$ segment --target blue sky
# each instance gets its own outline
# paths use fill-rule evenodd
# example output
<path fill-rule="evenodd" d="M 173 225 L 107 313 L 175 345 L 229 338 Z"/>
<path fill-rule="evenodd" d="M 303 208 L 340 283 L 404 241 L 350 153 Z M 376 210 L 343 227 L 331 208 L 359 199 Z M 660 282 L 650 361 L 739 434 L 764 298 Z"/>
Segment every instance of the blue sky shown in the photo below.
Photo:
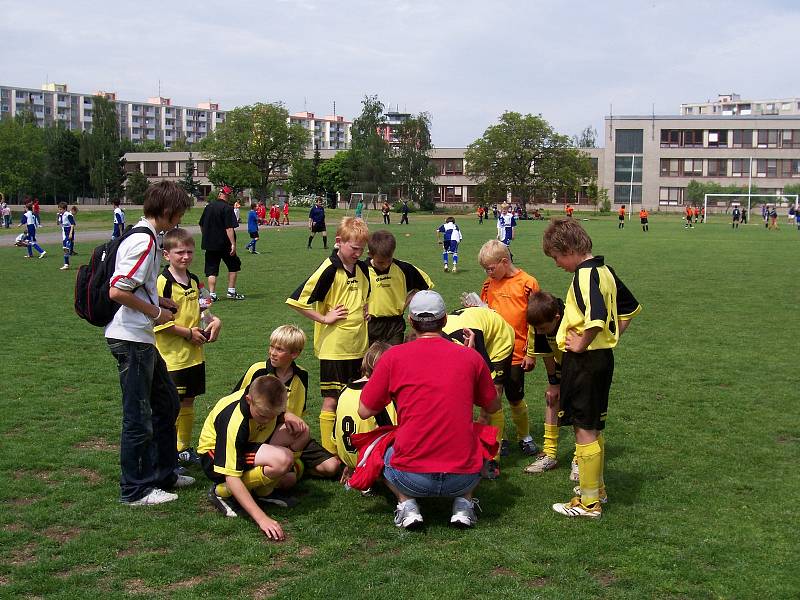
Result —
<path fill-rule="evenodd" d="M 355 117 L 364 94 L 377 94 L 386 104 L 415 113 L 427 110 L 432 116 L 434 144 L 441 147 L 466 145 L 475 139 L 506 110 L 541 114 L 560 132 L 571 135 L 589 124 L 600 130 L 611 105 L 615 114 L 676 114 L 681 102 L 700 101 L 733 91 L 751 99 L 800 96 L 796 37 L 800 27 L 800 2 L 724 2 L 518 1 L 464 0 L 373 2 L 362 0 L 275 0 L 231 2 L 177 2 L 99 3 L 86 1 L 25 3 L 0 0 L 0 40 L 0 83 L 36 88 L 46 81 L 67 83 L 74 92 L 115 91 L 120 99 L 144 99 L 161 91 L 175 103 L 191 105 L 211 99 L 227 109 L 258 101 L 283 101 L 289 110 L 331 114 L 335 100 L 337 114 Z"/>

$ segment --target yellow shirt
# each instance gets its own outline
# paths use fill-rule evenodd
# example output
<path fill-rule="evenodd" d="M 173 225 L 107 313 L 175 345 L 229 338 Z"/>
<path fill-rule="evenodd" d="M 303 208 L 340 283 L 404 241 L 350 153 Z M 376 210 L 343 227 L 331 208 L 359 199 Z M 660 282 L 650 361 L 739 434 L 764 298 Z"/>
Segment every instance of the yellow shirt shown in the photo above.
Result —
<path fill-rule="evenodd" d="M 286 411 L 303 419 L 307 404 L 308 384 L 309 376 L 307 371 L 292 361 L 291 368 L 293 373 L 290 379 L 284 383 L 288 396 Z M 233 389 L 233 393 L 240 391 L 247 393 L 253 380 L 260 376 L 267 375 L 277 377 L 275 369 L 268 360 L 252 364 Z"/>
<path fill-rule="evenodd" d="M 396 409 L 392 401 L 378 415 L 365 419 L 361 419 L 358 414 L 360 395 L 366 381 L 356 381 L 347 385 L 339 397 L 336 412 L 336 419 L 333 435 L 339 458 L 348 466 L 352 468 L 356 467 L 358 456 L 356 448 L 350 443 L 350 435 L 372 431 L 381 425 L 396 425 L 397 421 Z"/>
<path fill-rule="evenodd" d="M 184 337 L 163 331 L 174 325 L 188 328 L 199 327 L 200 323 L 199 290 L 201 286 L 198 278 L 194 274 L 187 272 L 189 279 L 188 285 L 184 285 L 176 280 L 167 266 L 159 276 L 157 282 L 158 296 L 172 299 L 177 305 L 178 309 L 174 319 L 154 327 L 156 345 L 167 366 L 168 371 L 175 371 L 191 367 L 204 362 L 204 353 L 203 346 L 198 346 L 187 341 Z"/>
<path fill-rule="evenodd" d="M 476 333 L 475 348 L 484 358 L 491 369 L 500 364 L 512 355 L 514 344 L 514 329 L 498 313 L 487 307 L 468 307 L 448 315 L 443 331 L 450 338 L 463 343 L 463 335 L 460 331 L 464 328 L 472 329 Z"/>
<path fill-rule="evenodd" d="M 387 271 L 379 271 L 370 264 L 369 271 L 371 290 L 369 301 L 369 314 L 376 317 L 386 317 L 403 315 L 408 294 L 413 291 L 432 289 L 434 285 L 427 273 L 419 269 L 412 264 L 394 259 Z"/>

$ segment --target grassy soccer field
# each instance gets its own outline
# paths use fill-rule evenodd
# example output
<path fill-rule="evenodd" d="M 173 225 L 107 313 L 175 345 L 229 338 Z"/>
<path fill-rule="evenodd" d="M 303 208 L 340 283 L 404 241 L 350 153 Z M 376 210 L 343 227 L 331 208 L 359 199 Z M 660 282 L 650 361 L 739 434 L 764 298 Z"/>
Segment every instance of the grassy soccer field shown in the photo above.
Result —
<path fill-rule="evenodd" d="M 502 477 L 477 488 L 483 510 L 476 529 L 464 532 L 449 529 L 450 501 L 421 501 L 426 527 L 422 532 L 401 532 L 392 525 L 393 504 L 383 497 L 363 498 L 330 481 L 304 481 L 298 489 L 299 507 L 271 512 L 288 532 L 286 543 L 270 544 L 249 520 L 221 518 L 206 501 L 203 473 L 194 469 L 199 484 L 165 506 L 132 508 L 118 504 L 120 397 L 115 364 L 99 330 L 76 318 L 72 309 L 74 271 L 60 272 L 60 247 L 50 244 L 46 259 L 23 260 L 23 248 L 0 247 L 0 287 L 3 291 L 3 341 L 0 403 L 0 597 L 97 597 L 332 598 L 685 598 L 786 598 L 800 594 L 800 578 L 795 562 L 800 526 L 795 499 L 800 483 L 800 413 L 796 392 L 800 232 L 784 226 L 774 233 L 755 223 L 733 232 L 722 218 L 686 231 L 677 218 L 653 215 L 647 235 L 633 218 L 621 232 L 613 216 L 585 221 L 597 254 L 605 257 L 645 307 L 616 349 L 616 369 L 609 410 L 606 471 L 609 499 L 600 522 L 577 522 L 555 514 L 549 505 L 572 497 L 568 476 L 573 434 L 562 429 L 558 469 L 535 477 L 521 472 L 528 461 L 516 451 L 502 463 Z M 324 258 L 319 237 L 311 251 L 305 249 L 306 229 L 271 229 L 263 233 L 257 257 L 245 253 L 238 287 L 248 298 L 243 302 L 219 301 L 213 309 L 225 323 L 219 342 L 206 347 L 208 393 L 197 401 L 195 438 L 210 405 L 229 391 L 250 363 L 264 359 L 269 332 L 280 323 L 298 323 L 311 335 L 312 327 L 282 302 Z M 444 218 L 411 214 L 411 226 L 390 225 L 398 240 L 397 256 L 426 270 L 452 308 L 462 291 L 477 290 L 485 275 L 475 261 L 480 245 L 496 233 L 492 222 L 479 226 L 473 216 L 456 217 L 464 233 L 458 274 L 443 273 L 434 231 Z M 513 248 L 517 264 L 536 277 L 543 288 L 564 295 L 570 278 L 541 253 L 542 222 L 521 222 Z M 525 381 L 534 439 L 541 444 L 545 376 L 542 364 Z M 299 360 L 312 374 L 308 421 L 318 431 L 318 367 L 309 344 Z M 193 270 L 202 273 L 202 254 L 198 252 Z"/>

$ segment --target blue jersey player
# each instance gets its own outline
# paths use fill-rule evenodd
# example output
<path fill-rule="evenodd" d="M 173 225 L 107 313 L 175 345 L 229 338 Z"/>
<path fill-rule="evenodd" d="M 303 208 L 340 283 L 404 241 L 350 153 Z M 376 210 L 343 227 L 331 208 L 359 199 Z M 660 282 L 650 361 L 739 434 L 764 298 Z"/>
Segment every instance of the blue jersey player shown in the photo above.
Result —
<path fill-rule="evenodd" d="M 123 235 L 125 227 L 125 213 L 120 207 L 120 201 L 116 198 L 113 202 L 114 209 L 113 214 L 113 229 L 111 239 L 115 239 Z"/>
<path fill-rule="evenodd" d="M 503 204 L 501 207 L 501 211 L 498 217 L 498 221 L 497 225 L 498 231 L 498 239 L 509 248 L 514 237 L 516 225 L 517 225 L 516 219 L 510 210 L 508 204 Z"/>
<path fill-rule="evenodd" d="M 36 238 L 36 229 L 40 226 L 38 217 L 34 213 L 32 209 L 32 203 L 25 204 L 26 212 L 22 215 L 20 225 L 26 227 L 27 241 L 27 254 L 24 258 L 32 258 L 33 254 L 32 250 L 35 249 L 39 254 L 39 258 L 43 258 L 47 253 L 38 244 Z"/>
<path fill-rule="evenodd" d="M 68 270 L 70 265 L 69 260 L 73 250 L 75 229 L 75 220 L 73 215 L 69 211 L 65 202 L 58 203 L 58 222 L 62 230 L 62 242 L 64 263 L 60 270 Z"/>
<path fill-rule="evenodd" d="M 452 256 L 451 262 L 452 264 L 452 272 L 457 272 L 458 254 L 458 245 L 462 238 L 462 234 L 453 217 L 448 217 L 444 224 L 440 225 L 437 230 L 437 238 L 443 235 L 443 241 L 440 242 L 443 248 L 442 257 L 445 273 L 450 269 L 448 265 L 448 255 Z"/>

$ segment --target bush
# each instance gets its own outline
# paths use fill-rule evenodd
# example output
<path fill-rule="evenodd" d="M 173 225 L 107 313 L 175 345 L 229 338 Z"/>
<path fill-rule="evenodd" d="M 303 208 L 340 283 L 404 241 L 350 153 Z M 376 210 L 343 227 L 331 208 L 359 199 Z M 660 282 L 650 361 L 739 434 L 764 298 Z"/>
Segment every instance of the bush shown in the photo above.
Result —
<path fill-rule="evenodd" d="M 397 200 L 392 207 L 392 211 L 396 213 L 402 213 L 403 207 L 403 203 Z M 412 202 L 408 202 L 408 212 L 413 213 L 417 211 L 416 206 Z"/>

